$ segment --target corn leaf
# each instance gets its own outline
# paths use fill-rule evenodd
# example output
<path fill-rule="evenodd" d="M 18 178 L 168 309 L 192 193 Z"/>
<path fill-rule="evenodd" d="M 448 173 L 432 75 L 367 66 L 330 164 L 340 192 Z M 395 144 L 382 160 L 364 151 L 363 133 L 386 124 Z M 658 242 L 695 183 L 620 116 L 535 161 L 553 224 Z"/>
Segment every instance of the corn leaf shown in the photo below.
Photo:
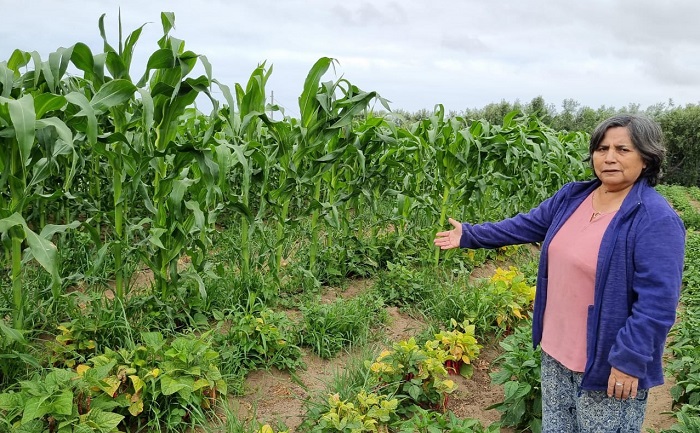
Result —
<path fill-rule="evenodd" d="M 127 101 L 133 96 L 137 89 L 130 81 L 123 79 L 115 79 L 102 86 L 89 103 L 97 113 L 103 113 L 113 107 L 121 104 Z"/>
<path fill-rule="evenodd" d="M 33 98 L 29 93 L 18 100 L 10 99 L 0 98 L 0 103 L 7 102 L 11 121 L 15 131 L 15 136 L 19 145 L 20 155 L 22 166 L 26 166 L 29 160 L 31 149 L 34 143 L 36 121 Z"/>

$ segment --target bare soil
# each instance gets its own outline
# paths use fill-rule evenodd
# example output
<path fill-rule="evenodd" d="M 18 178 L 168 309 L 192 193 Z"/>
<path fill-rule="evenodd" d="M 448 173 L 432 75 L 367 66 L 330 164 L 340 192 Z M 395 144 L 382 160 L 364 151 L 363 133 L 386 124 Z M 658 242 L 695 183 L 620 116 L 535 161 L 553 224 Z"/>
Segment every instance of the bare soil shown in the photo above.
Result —
<path fill-rule="evenodd" d="M 309 352 L 304 352 L 304 358 L 307 368 L 292 375 L 275 369 L 253 372 L 247 377 L 244 396 L 229 398 L 231 407 L 242 421 L 255 420 L 275 426 L 282 422 L 294 433 L 303 420 L 305 410 L 304 401 L 325 391 L 330 380 L 348 365 L 348 360 L 358 354 L 351 352 L 330 360 L 324 360 Z M 502 352 L 496 342 L 482 342 L 483 346 L 479 357 L 474 363 L 474 374 L 469 380 L 459 376 L 450 376 L 457 382 L 457 389 L 449 398 L 448 409 L 460 417 L 478 419 L 485 427 L 501 418 L 497 410 L 486 410 L 491 405 L 503 400 L 503 390 L 501 386 L 491 384 L 489 373 L 492 369 L 491 363 Z M 656 431 L 669 428 L 675 420 L 669 413 L 672 401 L 669 390 L 673 384 L 667 378 L 667 384 L 651 389 L 643 431 L 653 427 Z M 396 342 L 405 340 L 420 333 L 426 323 L 393 307 L 387 307 L 390 319 L 382 332 L 386 342 Z M 330 289 L 322 297 L 327 303 L 338 297 L 356 296 L 371 285 L 369 281 L 357 281 L 344 290 Z M 502 433 L 515 433 L 511 428 L 501 428 Z"/>

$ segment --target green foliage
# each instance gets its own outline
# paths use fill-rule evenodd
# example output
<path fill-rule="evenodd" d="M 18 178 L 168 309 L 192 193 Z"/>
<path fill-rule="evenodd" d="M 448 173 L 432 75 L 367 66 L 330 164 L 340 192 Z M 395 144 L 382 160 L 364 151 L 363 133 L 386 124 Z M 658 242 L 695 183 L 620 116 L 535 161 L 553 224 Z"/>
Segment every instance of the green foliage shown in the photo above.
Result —
<path fill-rule="evenodd" d="M 211 331 L 200 336 L 188 335 L 177 336 L 169 342 L 159 332 L 143 333 L 141 343 L 133 349 L 106 350 L 104 354 L 91 358 L 88 362 L 93 368 L 82 367 L 77 369 L 106 395 L 125 409 L 121 412 L 126 418 L 126 425 L 140 424 L 145 417 L 146 426 L 154 427 L 164 425 L 167 430 L 177 430 L 186 425 L 201 425 L 206 423 L 205 411 L 213 409 L 220 394 L 226 395 L 227 386 L 218 368 L 219 354 L 211 348 Z"/>
<path fill-rule="evenodd" d="M 687 231 L 686 244 L 683 278 L 684 285 L 683 292 L 683 302 L 687 307 L 700 308 L 700 232 L 694 231 Z"/>
<path fill-rule="evenodd" d="M 697 145 L 700 141 L 700 105 L 689 104 L 685 107 L 676 107 L 661 114 L 658 119 L 664 133 L 667 150 L 667 158 L 664 170 L 665 174 L 663 179 L 665 183 L 689 186 L 700 186 L 700 150 Z"/>
<path fill-rule="evenodd" d="M 13 431 L 34 432 L 56 431 L 65 432 L 95 432 L 106 433 L 119 432 L 118 427 L 125 417 L 99 406 L 98 404 L 91 405 L 89 383 L 83 380 L 79 374 L 72 370 L 52 369 L 45 374 L 20 383 L 20 389 L 16 392 L 7 392 L 0 394 L 0 410 L 5 413 L 6 422 L 12 426 Z"/>
<path fill-rule="evenodd" d="M 688 233 L 686 251 L 686 258 L 683 278 L 685 284 L 681 297 L 681 303 L 682 307 L 679 313 L 679 319 L 672 329 L 667 350 L 672 355 L 665 367 L 666 373 L 675 378 L 675 383 L 671 390 L 674 407 L 684 408 L 688 405 L 692 407 L 700 406 L 700 365 L 696 361 L 700 355 L 700 334 L 698 330 L 700 326 L 700 268 L 696 265 L 700 259 L 700 233 L 693 231 Z"/>
<path fill-rule="evenodd" d="M 0 389 L 7 389 L 11 383 L 23 379 L 28 373 L 30 367 L 36 369 L 41 368 L 36 358 L 35 351 L 26 339 L 24 332 L 13 328 L 0 319 Z"/>
<path fill-rule="evenodd" d="M 482 339 L 489 335 L 498 335 L 510 330 L 520 322 L 525 319 L 534 299 L 534 287 L 527 282 L 524 274 L 514 267 L 510 267 L 507 271 L 498 267 L 490 278 L 482 278 L 470 283 L 468 277 L 462 276 L 449 283 L 444 283 L 432 292 L 433 296 L 422 303 L 421 309 L 430 317 L 440 321 L 446 326 L 448 320 L 453 319 L 459 322 L 468 321 L 474 325 L 477 338 Z"/>
<path fill-rule="evenodd" d="M 511 426 L 519 429 L 528 428 L 534 433 L 539 433 L 541 429 L 542 405 L 540 383 L 540 372 L 541 352 L 540 348 L 533 349 L 531 341 L 531 325 L 516 327 L 513 333 L 499 343 L 505 352 L 494 361 L 494 366 L 498 369 L 490 375 L 494 384 L 503 385 L 505 394 L 503 401 L 489 407 L 489 409 L 496 409 L 501 412 L 501 423 L 505 426 Z"/>
<path fill-rule="evenodd" d="M 326 359 L 334 357 L 344 348 L 356 345 L 361 345 L 371 340 L 371 331 L 386 320 L 386 312 L 383 308 L 383 301 L 372 293 L 368 293 L 349 299 L 340 298 L 326 305 L 318 301 L 307 303 L 301 307 L 303 317 L 300 331 L 301 344 L 310 348 L 319 356 Z"/>
<path fill-rule="evenodd" d="M 682 220 L 687 229 L 700 230 L 700 211 L 691 202 L 688 189 L 677 185 L 658 185 L 657 189 L 672 205 L 680 214 Z"/>
<path fill-rule="evenodd" d="M 674 413 L 674 417 L 679 421 L 668 429 L 664 429 L 659 433 L 696 433 L 700 432 L 700 407 L 698 406 L 684 405 L 680 410 Z"/>
<path fill-rule="evenodd" d="M 500 426 L 496 423 L 484 428 L 480 421 L 474 419 L 457 417 L 453 412 L 449 411 L 444 413 L 422 409 L 418 408 L 411 418 L 396 423 L 395 430 L 398 433 L 411 433 L 415 432 L 426 433 L 496 433 L 500 432 Z"/>
<path fill-rule="evenodd" d="M 214 343 L 221 356 L 222 373 L 227 376 L 240 377 L 245 376 L 247 372 L 255 369 L 276 367 L 281 370 L 294 371 L 305 366 L 302 357 L 301 350 L 297 344 L 299 337 L 295 329 L 295 325 L 284 312 L 276 312 L 257 303 L 245 309 L 240 309 L 229 311 L 225 313 L 215 312 L 214 314 L 218 319 L 214 336 Z"/>
<path fill-rule="evenodd" d="M 388 262 L 386 270 L 380 273 L 372 289 L 382 297 L 387 305 L 392 305 L 400 307 L 412 307 L 429 298 L 432 294 L 438 284 L 437 280 L 432 269 L 424 268 L 418 268 L 410 266 Z"/>
<path fill-rule="evenodd" d="M 227 387 L 217 367 L 218 353 L 211 349 L 208 334 L 200 336 L 184 335 L 167 342 L 160 333 L 144 333 L 142 337 L 143 342 L 131 350 L 122 348 L 117 350 L 106 349 L 104 353 L 92 356 L 83 364 L 76 365 L 74 369 L 53 368 L 19 384 L 19 389 L 0 394 L 0 410 L 4 411 L 9 424 L 27 431 L 85 431 L 116 432 L 123 428 L 147 427 L 169 431 L 180 430 L 186 425 L 203 425 L 206 421 L 205 411 L 212 409 L 218 400 L 219 393 L 226 395 Z"/>

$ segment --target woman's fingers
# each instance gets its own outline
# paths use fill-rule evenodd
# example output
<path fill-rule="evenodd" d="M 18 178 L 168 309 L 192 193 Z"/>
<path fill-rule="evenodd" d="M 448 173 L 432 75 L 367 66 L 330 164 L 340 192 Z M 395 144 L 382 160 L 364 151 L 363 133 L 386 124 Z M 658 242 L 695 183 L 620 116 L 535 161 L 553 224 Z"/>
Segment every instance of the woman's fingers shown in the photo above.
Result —
<path fill-rule="evenodd" d="M 610 376 L 609 376 L 607 393 L 608 397 L 612 397 L 619 399 L 636 398 L 638 391 L 638 380 L 636 377 L 628 375 L 612 367 Z"/>
<path fill-rule="evenodd" d="M 461 223 L 449 217 L 448 222 L 455 228 L 449 231 L 444 231 L 436 233 L 436 236 L 434 240 L 434 244 L 442 249 L 449 249 L 459 247 L 459 244 L 462 232 L 462 228 Z"/>

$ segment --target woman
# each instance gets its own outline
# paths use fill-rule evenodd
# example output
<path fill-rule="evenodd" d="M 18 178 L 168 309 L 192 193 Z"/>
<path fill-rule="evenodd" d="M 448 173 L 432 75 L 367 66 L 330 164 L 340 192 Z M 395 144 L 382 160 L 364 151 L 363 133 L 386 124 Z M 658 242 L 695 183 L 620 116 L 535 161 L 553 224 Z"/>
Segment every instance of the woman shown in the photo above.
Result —
<path fill-rule="evenodd" d="M 595 180 L 569 183 L 530 212 L 498 222 L 472 225 L 449 219 L 454 229 L 437 233 L 434 243 L 441 248 L 494 248 L 514 244 L 542 242 L 533 319 L 533 344 L 542 347 L 543 432 L 641 432 L 648 389 L 663 383 L 662 356 L 667 335 L 674 322 L 680 293 L 684 254 L 685 234 L 683 223 L 666 201 L 653 187 L 658 182 L 665 153 L 659 125 L 642 116 L 620 115 L 603 121 L 591 135 L 589 153 Z"/>

